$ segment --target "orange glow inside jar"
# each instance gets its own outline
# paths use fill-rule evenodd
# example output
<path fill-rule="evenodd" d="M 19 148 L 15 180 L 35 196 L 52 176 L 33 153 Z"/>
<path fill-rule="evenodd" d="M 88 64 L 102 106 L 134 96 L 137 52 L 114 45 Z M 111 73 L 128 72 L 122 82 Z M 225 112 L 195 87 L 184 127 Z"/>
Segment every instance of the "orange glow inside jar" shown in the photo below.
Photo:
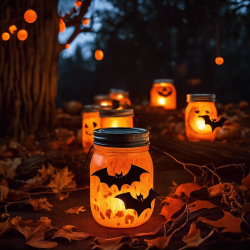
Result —
<path fill-rule="evenodd" d="M 132 209 L 126 209 L 123 201 L 114 197 L 120 194 L 130 192 L 131 196 L 136 199 L 141 193 L 144 199 L 148 196 L 150 188 L 153 188 L 153 165 L 151 157 L 148 151 L 149 135 L 148 131 L 144 129 L 132 128 L 109 128 L 105 129 L 95 130 L 94 138 L 101 139 L 98 143 L 94 139 L 94 153 L 91 160 L 90 167 L 90 204 L 92 214 L 97 223 L 103 226 L 114 228 L 129 228 L 136 227 L 144 223 L 149 219 L 153 212 L 155 201 L 151 201 L 151 208 L 147 208 L 138 216 L 136 210 Z M 100 181 L 99 177 L 91 174 L 106 167 L 109 175 L 114 176 L 122 173 L 124 177 L 130 170 L 131 164 L 135 165 L 149 172 L 140 174 L 140 181 L 134 181 L 131 185 L 125 184 L 119 189 L 115 184 L 110 187 L 107 184 Z M 123 144 L 123 140 L 127 140 L 128 136 L 133 139 L 127 145 Z M 134 134 L 137 138 L 133 141 Z M 124 132 L 120 133 L 118 130 L 123 130 Z M 100 143 L 106 145 L 97 145 Z M 141 143 L 137 142 L 141 139 Z M 108 137 L 112 134 L 110 138 Z"/>
<path fill-rule="evenodd" d="M 105 94 L 103 95 L 97 95 L 94 97 L 94 101 L 96 105 L 100 105 L 106 107 L 110 107 L 111 109 L 112 104 L 112 100 L 108 97 L 110 96 Z"/>
<path fill-rule="evenodd" d="M 151 106 L 161 106 L 165 108 L 163 109 L 170 110 L 176 109 L 176 90 L 173 84 L 173 80 L 171 79 L 159 79 L 155 80 L 152 88 L 150 92 L 150 102 Z"/>
<path fill-rule="evenodd" d="M 215 95 L 213 94 L 188 94 L 187 96 L 187 100 L 188 104 L 185 111 L 185 119 L 186 135 L 189 140 L 197 141 L 202 140 L 208 140 L 213 141 L 215 138 L 215 134 L 216 136 L 215 129 L 212 133 L 212 129 L 210 125 L 206 124 L 205 125 L 205 120 L 201 117 L 198 116 L 203 116 L 208 115 L 210 119 L 210 120 L 215 119 L 217 119 L 217 110 L 215 104 Z"/>
<path fill-rule="evenodd" d="M 82 142 L 83 150 L 86 154 L 88 152 L 90 148 L 93 144 L 94 136 L 93 138 L 94 130 L 97 129 L 101 127 L 100 123 L 101 125 L 99 114 L 99 110 L 100 106 L 98 105 L 87 105 L 83 107 L 85 108 L 84 109 L 82 117 Z"/>
<path fill-rule="evenodd" d="M 129 98 L 129 92 L 121 89 L 110 89 L 110 91 L 109 95 L 110 99 L 119 101 L 121 106 L 121 109 L 128 107 L 132 106 L 131 105 L 131 102 Z"/>
<path fill-rule="evenodd" d="M 101 126 L 102 128 L 117 127 L 133 127 L 133 119 L 134 113 L 133 109 L 119 109 L 115 110 L 113 109 L 110 109 L 106 110 L 100 110 L 99 113 L 101 120 Z"/>

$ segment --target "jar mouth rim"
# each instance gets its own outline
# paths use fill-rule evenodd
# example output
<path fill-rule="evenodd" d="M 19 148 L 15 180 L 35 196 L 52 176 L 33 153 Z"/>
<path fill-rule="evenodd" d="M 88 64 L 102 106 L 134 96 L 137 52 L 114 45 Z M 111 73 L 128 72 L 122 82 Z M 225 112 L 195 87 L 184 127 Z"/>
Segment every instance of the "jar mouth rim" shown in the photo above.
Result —
<path fill-rule="evenodd" d="M 156 79 L 152 82 L 155 84 L 160 83 L 172 83 L 173 85 L 174 81 L 173 79 Z"/>
<path fill-rule="evenodd" d="M 112 148 L 119 149 L 117 148 L 122 149 L 132 149 L 140 147 L 145 147 L 150 145 L 150 142 L 148 142 L 147 144 L 143 144 L 139 145 L 141 144 L 135 145 L 130 145 L 124 146 L 126 145 L 118 146 L 113 145 L 111 146 L 107 146 L 106 144 L 102 144 L 98 142 L 99 143 L 94 142 L 93 144 L 94 148 L 96 146 L 101 146 L 107 148 Z"/>
<path fill-rule="evenodd" d="M 214 94 L 187 94 L 186 97 L 186 101 L 189 102 L 215 102 L 216 100 L 216 95 Z"/>
<path fill-rule="evenodd" d="M 132 109 L 122 109 L 118 110 L 114 109 L 101 109 L 103 110 L 99 110 L 99 116 L 102 117 L 125 117 L 134 116 L 134 110 Z"/>

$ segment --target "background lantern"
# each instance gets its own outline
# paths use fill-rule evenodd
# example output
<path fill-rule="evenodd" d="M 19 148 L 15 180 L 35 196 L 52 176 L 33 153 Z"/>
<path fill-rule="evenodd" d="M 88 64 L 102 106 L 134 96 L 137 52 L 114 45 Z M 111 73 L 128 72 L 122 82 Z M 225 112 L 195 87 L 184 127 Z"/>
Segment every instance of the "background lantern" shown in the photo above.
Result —
<path fill-rule="evenodd" d="M 215 119 L 217 119 L 217 110 L 215 104 L 215 95 L 213 94 L 188 94 L 187 96 L 187 100 L 188 104 L 185 111 L 185 119 L 186 135 L 189 140 L 208 140 L 213 141 L 215 138 L 215 134 L 216 136 L 215 129 L 213 132 L 211 126 L 207 124 L 205 124 L 205 120 L 201 117 L 198 116 L 204 116 L 208 115 L 210 119 L 210 120 Z"/>
<path fill-rule="evenodd" d="M 127 107 L 131 106 L 131 102 L 129 98 L 129 92 L 121 89 L 110 89 L 109 94 L 110 99 L 119 101 L 119 104 L 124 107 L 128 106 Z"/>
<path fill-rule="evenodd" d="M 82 22 L 84 26 L 87 26 L 88 25 L 90 21 L 89 18 L 84 18 Z"/>
<path fill-rule="evenodd" d="M 26 39 L 28 36 L 28 34 L 26 30 L 22 29 L 23 30 L 19 30 L 17 34 L 18 39 L 21 41 L 27 40 Z"/>
<path fill-rule="evenodd" d="M 133 122 L 134 110 L 132 109 L 123 109 L 119 110 L 111 109 L 106 109 L 104 110 L 99 110 L 99 114 L 101 118 L 101 128 L 118 127 L 133 127 Z"/>
<path fill-rule="evenodd" d="M 5 32 L 3 33 L 2 34 L 2 40 L 6 41 L 9 40 L 10 36 L 9 33 Z"/>
<path fill-rule="evenodd" d="M 123 201 L 114 197 L 118 195 L 129 192 L 133 198 L 136 198 L 142 194 L 144 200 L 148 195 L 150 189 L 153 188 L 153 165 L 151 157 L 148 151 L 149 139 L 149 133 L 146 129 L 132 128 L 108 128 L 106 129 L 95 130 L 94 135 L 94 148 L 95 150 L 90 163 L 90 202 L 92 214 L 97 223 L 106 227 L 119 228 L 129 228 L 138 226 L 146 222 L 152 214 L 154 207 L 154 199 L 151 204 L 151 208 L 146 208 L 138 217 L 138 213 L 133 209 L 126 209 Z M 96 171 L 103 169 L 111 176 L 124 176 L 128 174 L 131 168 L 131 164 L 142 168 L 144 173 L 140 174 L 139 179 L 141 181 L 135 181 L 130 184 L 125 184 L 120 187 L 120 190 L 116 184 L 110 186 L 102 180 L 96 175 Z"/>
<path fill-rule="evenodd" d="M 222 65 L 224 63 L 224 59 L 221 57 L 216 57 L 215 59 L 215 63 L 218 65 Z"/>
<path fill-rule="evenodd" d="M 100 128 L 100 122 L 99 111 L 98 111 L 100 107 L 99 105 L 85 105 L 84 108 L 82 118 L 82 141 L 83 151 L 87 153 L 92 145 L 93 145 L 93 140 L 94 140 L 93 136 L 94 130 Z"/>
<path fill-rule="evenodd" d="M 24 18 L 26 22 L 30 23 L 34 23 L 36 21 L 37 17 L 37 15 L 35 11 L 30 9 L 26 11 L 24 15 Z"/>
<path fill-rule="evenodd" d="M 100 105 L 106 107 L 110 107 L 111 109 L 112 105 L 112 101 L 109 97 L 109 95 L 104 94 L 102 95 L 98 95 L 94 96 L 94 101 L 96 105 Z"/>
<path fill-rule="evenodd" d="M 171 79 L 158 79 L 156 80 L 155 80 L 152 88 L 150 92 L 150 100 L 151 106 L 161 106 L 165 108 L 163 109 L 169 110 L 176 109 L 176 90 L 173 84 L 173 80 Z"/>

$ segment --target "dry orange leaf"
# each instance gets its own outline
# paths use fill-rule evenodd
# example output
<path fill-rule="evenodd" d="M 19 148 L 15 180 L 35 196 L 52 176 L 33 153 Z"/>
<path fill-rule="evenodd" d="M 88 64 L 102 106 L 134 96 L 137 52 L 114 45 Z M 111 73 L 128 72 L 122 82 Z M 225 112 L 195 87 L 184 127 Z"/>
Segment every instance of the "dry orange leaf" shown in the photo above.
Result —
<path fill-rule="evenodd" d="M 213 205 L 211 202 L 203 200 L 198 200 L 188 205 L 189 211 L 192 212 L 202 209 L 207 208 L 205 209 L 209 209 L 217 207 L 218 206 Z"/>
<path fill-rule="evenodd" d="M 250 172 L 247 177 L 246 175 L 246 177 L 242 179 L 242 184 L 246 186 L 250 187 Z"/>
<path fill-rule="evenodd" d="M 96 240 L 100 245 L 95 244 L 95 246 L 91 249 L 108 250 L 117 250 L 124 244 L 120 244 L 120 240 L 121 241 L 123 237 L 119 237 L 115 238 L 108 239 L 102 238 L 96 238 Z"/>
<path fill-rule="evenodd" d="M 9 218 L 8 220 L 4 222 L 0 222 L 0 235 L 6 231 L 7 230 L 11 228 L 12 228 L 12 226 L 10 222 L 9 223 Z"/>
<path fill-rule="evenodd" d="M 219 220 L 215 221 L 211 221 L 205 218 L 201 217 L 198 218 L 198 220 L 215 227 L 218 228 L 225 228 L 220 232 L 223 233 L 227 232 L 236 233 L 242 233 L 242 231 L 240 225 L 242 221 L 242 219 L 238 217 L 234 217 L 230 212 L 223 211 L 224 213 L 224 217 L 223 217 Z"/>
<path fill-rule="evenodd" d="M 92 236 L 91 234 L 87 234 L 83 232 L 73 232 L 72 229 L 75 228 L 74 226 L 70 225 L 66 225 L 64 226 L 56 232 L 52 238 L 52 239 L 55 238 L 62 237 L 68 239 L 71 243 L 71 240 L 82 240 Z"/>
<path fill-rule="evenodd" d="M 175 193 L 173 194 L 180 196 L 184 193 L 187 197 L 190 197 L 190 193 L 196 190 L 200 190 L 202 187 L 203 189 L 203 187 L 195 183 L 186 183 L 179 185 L 175 191 Z"/>
<path fill-rule="evenodd" d="M 162 209 L 160 215 L 162 215 L 167 219 L 165 220 L 170 221 L 171 217 L 177 212 L 181 209 L 184 204 L 182 201 L 171 197 L 166 197 L 165 200 L 162 201 L 162 203 L 166 203 L 165 204 Z"/>
<path fill-rule="evenodd" d="M 155 248 L 155 247 L 159 249 L 166 249 L 168 246 L 170 239 L 172 235 L 165 237 L 160 237 L 150 240 L 145 239 L 146 243 L 147 241 L 148 247 L 146 250 L 153 248 Z"/>
<path fill-rule="evenodd" d="M 7 197 L 9 192 L 9 188 L 6 186 L 4 186 L 0 185 L 0 202 L 6 201 L 5 200 Z"/>
<path fill-rule="evenodd" d="M 32 199 L 26 202 L 27 203 L 31 204 L 33 207 L 35 211 L 41 210 L 43 209 L 48 211 L 52 211 L 51 210 L 50 208 L 54 206 L 52 205 L 48 202 L 47 203 L 47 198 L 43 197 L 45 198 L 33 199 Z"/>
<path fill-rule="evenodd" d="M 16 171 L 18 164 L 19 166 L 21 162 L 21 158 L 16 158 L 12 159 L 8 159 L 7 161 L 0 161 L 0 175 L 2 175 L 6 177 L 7 178 L 13 179 L 15 175 L 15 171 Z"/>
<path fill-rule="evenodd" d="M 83 208 L 85 207 L 83 206 L 79 206 L 81 207 L 74 207 L 64 211 L 66 213 L 70 213 L 79 214 L 79 212 L 83 212 L 87 210 Z"/>
<path fill-rule="evenodd" d="M 220 183 L 222 184 L 218 184 L 208 188 L 208 190 L 210 194 L 211 197 L 221 196 L 224 192 L 226 189 L 230 189 L 232 185 L 229 183 Z"/>
<path fill-rule="evenodd" d="M 184 242 L 188 244 L 180 249 L 178 250 L 182 250 L 187 248 L 196 247 L 200 246 L 202 243 L 214 233 L 215 229 L 212 230 L 205 238 L 201 238 L 200 235 L 200 229 L 197 229 L 196 224 L 196 222 L 195 222 L 191 224 L 190 229 L 188 235 L 184 236 L 183 239 Z"/>

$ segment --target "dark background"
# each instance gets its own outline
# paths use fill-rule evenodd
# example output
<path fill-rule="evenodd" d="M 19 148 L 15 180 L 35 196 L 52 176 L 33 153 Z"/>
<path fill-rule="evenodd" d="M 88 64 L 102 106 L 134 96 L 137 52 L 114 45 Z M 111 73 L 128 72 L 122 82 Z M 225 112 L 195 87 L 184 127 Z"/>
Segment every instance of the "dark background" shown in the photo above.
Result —
<path fill-rule="evenodd" d="M 216 93 L 217 101 L 222 103 L 237 102 L 244 100 L 250 101 L 249 93 L 250 89 L 249 81 L 250 77 L 250 28 L 249 1 L 235 0 L 132 0 L 108 0 L 114 5 L 114 11 L 103 10 L 95 11 L 94 18 L 98 17 L 102 24 L 102 28 L 98 32 L 94 43 L 88 44 L 93 56 L 84 60 L 82 56 L 82 49 L 79 45 L 74 56 L 65 58 L 61 55 L 58 63 L 59 75 L 59 81 L 57 101 L 57 106 L 61 107 L 63 102 L 69 100 L 78 100 L 85 104 L 93 103 L 93 95 L 102 94 L 108 93 L 110 87 L 122 88 L 129 90 L 132 102 L 139 102 L 138 98 L 142 99 L 148 98 L 153 80 L 159 78 L 172 78 L 177 89 L 178 109 L 186 106 L 185 94 L 190 93 Z M 95 60 L 93 52 L 97 49 L 102 49 L 104 53 L 104 59 L 100 61 Z M 219 66 L 215 64 L 215 58 L 220 55 L 225 59 L 224 64 Z"/>

